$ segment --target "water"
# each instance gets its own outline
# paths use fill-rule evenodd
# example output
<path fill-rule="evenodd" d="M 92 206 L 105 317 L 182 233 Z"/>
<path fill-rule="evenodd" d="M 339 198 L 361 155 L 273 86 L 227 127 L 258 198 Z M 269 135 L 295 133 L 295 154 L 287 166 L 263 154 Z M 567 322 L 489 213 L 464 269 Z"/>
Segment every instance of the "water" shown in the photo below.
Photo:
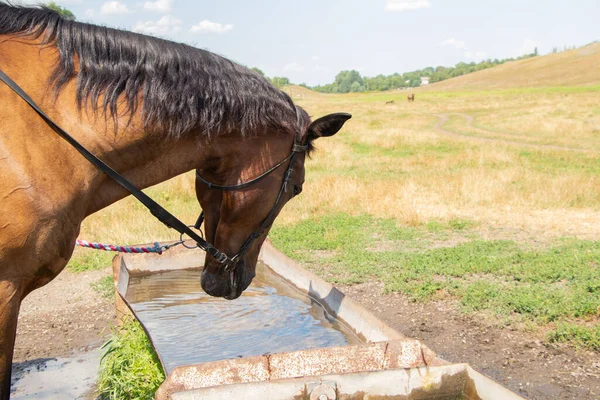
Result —
<path fill-rule="evenodd" d="M 200 270 L 178 270 L 141 277 L 131 277 L 127 294 L 127 299 L 138 317 L 147 328 L 168 373 L 178 366 L 225 359 L 314 348 L 345 345 L 360 342 L 354 333 L 327 314 L 321 306 L 277 277 L 260 263 L 252 284 L 239 299 L 230 301 L 205 295 L 200 286 Z"/>
<path fill-rule="evenodd" d="M 88 398 L 93 398 L 93 391 L 99 371 L 100 360 L 102 351 L 98 349 L 93 349 L 85 353 L 78 353 L 66 358 L 43 358 L 12 364 L 11 400 L 40 399 L 65 400 Z"/>

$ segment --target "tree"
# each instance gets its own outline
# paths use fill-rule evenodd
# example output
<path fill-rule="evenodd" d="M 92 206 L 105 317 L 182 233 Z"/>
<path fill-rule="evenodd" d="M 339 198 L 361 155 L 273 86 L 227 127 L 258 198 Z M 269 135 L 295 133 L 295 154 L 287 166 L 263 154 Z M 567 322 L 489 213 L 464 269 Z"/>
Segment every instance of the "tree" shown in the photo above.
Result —
<path fill-rule="evenodd" d="M 381 74 L 374 77 L 362 77 L 358 71 L 352 70 L 344 70 L 337 74 L 333 83 L 314 87 L 312 89 L 319 92 L 330 93 L 341 93 L 371 91 L 381 91 L 399 88 L 420 86 L 421 77 L 430 77 L 430 83 L 437 82 L 499 65 L 514 60 L 514 58 L 506 58 L 504 59 L 491 59 L 483 60 L 477 63 L 473 61 L 468 63 L 461 62 L 452 67 L 437 66 L 437 67 L 427 67 L 423 69 L 401 74 L 397 73 L 387 76 Z M 535 47 L 534 52 L 517 58 L 518 59 L 533 57 L 539 55 L 537 46 Z M 552 52 L 558 52 L 559 48 L 554 47 Z"/>
<path fill-rule="evenodd" d="M 263 77 L 265 77 L 265 75 L 263 71 L 256 67 L 254 67 L 250 69 L 254 71 Z"/>
<path fill-rule="evenodd" d="M 360 85 L 361 84 L 357 81 L 356 81 L 352 83 L 350 90 L 352 92 L 363 92 L 364 90 L 364 86 Z"/>
<path fill-rule="evenodd" d="M 57 12 L 61 15 L 64 19 L 73 21 L 77 19 L 76 18 L 75 16 L 71 11 L 66 8 L 62 7 L 54 2 L 50 2 L 44 5 L 47 8 Z"/>
<path fill-rule="evenodd" d="M 352 85 L 356 82 L 358 83 L 358 87 L 362 87 L 363 90 L 356 90 L 358 91 L 362 91 L 364 90 L 364 83 L 363 79 L 358 71 L 354 70 L 343 70 L 336 76 L 335 81 L 339 93 L 349 93 L 352 89 Z"/>
<path fill-rule="evenodd" d="M 272 83 L 277 87 L 282 87 L 290 84 L 290 82 L 288 78 L 284 77 L 273 77 L 272 79 Z"/>

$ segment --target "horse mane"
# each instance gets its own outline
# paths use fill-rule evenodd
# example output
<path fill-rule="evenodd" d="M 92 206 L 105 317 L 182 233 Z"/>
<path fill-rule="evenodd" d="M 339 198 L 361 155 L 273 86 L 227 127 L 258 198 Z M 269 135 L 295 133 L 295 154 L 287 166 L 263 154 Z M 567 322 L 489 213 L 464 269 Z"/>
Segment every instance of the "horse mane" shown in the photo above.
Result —
<path fill-rule="evenodd" d="M 57 94 L 71 79 L 76 79 L 76 98 L 78 109 L 90 105 L 95 112 L 100 111 L 116 120 L 122 116 L 131 118 L 141 104 L 144 127 L 151 132 L 165 132 L 170 136 L 176 138 L 199 126 L 207 136 L 236 131 L 248 135 L 270 129 L 297 129 L 295 107 L 289 96 L 272 85 L 256 72 L 210 52 L 186 45 L 136 33 L 63 19 L 60 14 L 47 8 L 29 8 L 0 2 L 0 34 L 32 35 L 36 38 L 42 37 L 42 46 L 56 46 L 60 58 L 48 82 Z M 124 113 L 118 114 L 118 106 L 125 106 Z"/>

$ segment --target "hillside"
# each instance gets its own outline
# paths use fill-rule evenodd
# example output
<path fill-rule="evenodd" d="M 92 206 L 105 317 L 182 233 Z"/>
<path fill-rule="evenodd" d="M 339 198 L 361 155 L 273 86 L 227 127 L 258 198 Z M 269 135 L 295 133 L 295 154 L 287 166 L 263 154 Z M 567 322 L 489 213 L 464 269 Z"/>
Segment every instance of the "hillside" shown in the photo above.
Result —
<path fill-rule="evenodd" d="M 596 85 L 600 84 L 600 43 L 596 42 L 583 47 L 558 53 L 510 62 L 488 69 L 450 79 L 419 88 L 420 91 L 461 90 L 479 90 L 524 87 L 582 86 Z"/>

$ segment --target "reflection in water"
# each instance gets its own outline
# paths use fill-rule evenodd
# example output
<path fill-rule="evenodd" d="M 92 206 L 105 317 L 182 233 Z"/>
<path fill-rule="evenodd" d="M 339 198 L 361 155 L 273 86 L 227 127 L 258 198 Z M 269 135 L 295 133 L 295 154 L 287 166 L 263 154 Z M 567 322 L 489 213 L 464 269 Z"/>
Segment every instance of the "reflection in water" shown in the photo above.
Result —
<path fill-rule="evenodd" d="M 127 298 L 139 319 L 143 322 L 152 337 L 154 344 L 164 363 L 168 373 L 177 366 L 224 359 L 313 348 L 344 345 L 359 342 L 354 334 L 324 312 L 323 308 L 272 274 L 260 264 L 253 282 L 240 298 L 230 301 L 205 295 L 200 286 L 200 270 L 182 270 L 131 278 L 127 294 Z"/>

